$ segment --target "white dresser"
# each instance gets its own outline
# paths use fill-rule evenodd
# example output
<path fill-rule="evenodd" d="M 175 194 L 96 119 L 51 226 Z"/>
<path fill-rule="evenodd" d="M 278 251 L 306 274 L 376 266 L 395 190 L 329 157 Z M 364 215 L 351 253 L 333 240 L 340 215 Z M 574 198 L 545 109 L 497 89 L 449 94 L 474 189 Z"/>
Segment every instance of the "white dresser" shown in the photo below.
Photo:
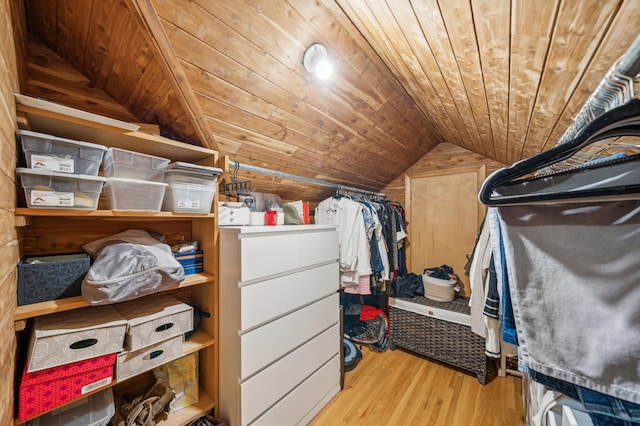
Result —
<path fill-rule="evenodd" d="M 342 341 L 339 330 L 339 297 L 337 292 L 339 283 L 337 231 L 334 226 L 320 225 L 287 225 L 281 226 L 220 227 L 219 354 L 219 415 L 232 426 L 249 425 L 287 425 L 306 424 L 323 408 L 340 389 L 340 350 Z"/>

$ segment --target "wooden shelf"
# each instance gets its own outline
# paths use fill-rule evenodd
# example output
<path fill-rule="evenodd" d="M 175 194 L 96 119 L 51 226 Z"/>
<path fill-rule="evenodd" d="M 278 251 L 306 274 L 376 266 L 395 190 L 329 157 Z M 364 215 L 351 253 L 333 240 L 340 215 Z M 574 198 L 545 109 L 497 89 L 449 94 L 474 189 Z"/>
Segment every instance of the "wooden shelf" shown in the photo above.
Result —
<path fill-rule="evenodd" d="M 173 423 L 174 417 L 177 419 L 187 418 L 183 416 L 196 416 L 192 420 L 207 412 L 214 406 L 214 401 L 200 387 L 199 396 L 199 402 L 178 412 L 171 414 L 169 418 L 163 421 L 162 425 L 185 425 L 186 423 Z M 183 343 L 183 355 L 187 355 L 198 351 L 214 344 L 216 340 L 201 330 L 197 330 L 190 338 Z M 119 383 L 114 379 L 109 385 L 100 388 L 86 394 L 85 397 L 115 386 Z M 77 401 L 75 398 L 74 400 L 46 412 L 38 414 L 35 418 L 54 410 Z M 22 425 L 33 418 L 29 418 L 22 421 L 15 419 L 14 425 Z M 186 409 L 185 413 L 179 414 Z M 130 379 L 128 377 L 125 382 Z"/>
<path fill-rule="evenodd" d="M 181 218 L 190 219 L 214 218 L 215 214 L 211 213 L 200 213 L 162 212 L 140 211 L 125 211 L 103 210 L 81 210 L 59 209 L 37 209 L 20 207 L 15 209 L 15 215 L 17 219 L 22 216 L 27 217 L 79 217 L 116 218 L 137 219 L 139 218 L 144 220 L 155 219 Z"/>
<path fill-rule="evenodd" d="M 14 321 L 17 321 L 37 316 L 60 312 L 91 306 L 80 296 L 73 297 L 20 306 L 17 307 L 14 316 Z M 166 288 L 162 291 L 166 291 L 198 285 L 214 281 L 214 276 L 207 273 L 195 273 L 197 274 L 186 275 L 185 279 L 177 285 Z"/>
<path fill-rule="evenodd" d="M 82 243 L 115 233 L 126 227 L 143 227 L 155 232 L 168 233 L 174 240 L 181 237 L 198 241 L 205 257 L 205 272 L 187 275 L 182 282 L 163 290 L 163 292 L 176 290 L 175 295 L 191 296 L 205 310 L 211 313 L 211 317 L 203 320 L 198 330 L 183 343 L 182 350 L 184 355 L 200 353 L 200 377 L 199 402 L 167 416 L 158 424 L 182 426 L 203 415 L 217 405 L 218 398 L 217 307 L 217 232 L 216 221 L 217 195 L 214 197 L 213 212 L 205 213 L 54 209 L 42 209 L 19 207 L 15 209 L 15 226 L 22 235 L 21 256 L 47 252 L 80 251 Z M 217 166 L 218 151 L 136 131 L 126 123 L 117 123 L 105 118 L 53 105 L 41 100 L 30 100 L 31 104 L 20 101 L 17 106 L 20 128 L 142 153 L 206 166 Z M 26 330 L 29 318 L 91 306 L 81 296 L 16 307 L 14 318 L 16 331 Z M 137 391 L 136 386 L 145 386 L 154 379 L 151 371 L 147 371 L 119 383 L 115 381 L 108 386 L 117 386 L 114 391 Z M 183 292 L 178 289 L 197 286 Z M 27 423 L 15 421 L 16 426 Z"/>
<path fill-rule="evenodd" d="M 212 159 L 216 162 L 218 152 L 199 146 L 189 144 L 187 150 L 184 143 L 159 136 L 136 131 L 130 131 L 104 123 L 99 123 L 78 117 L 69 116 L 63 112 L 49 111 L 36 107 L 18 104 L 17 108 L 18 114 L 26 114 L 27 120 L 30 130 L 82 141 L 88 141 L 113 147 L 141 152 L 166 158 L 170 158 L 174 161 L 182 161 L 195 163 L 208 162 Z"/>
<path fill-rule="evenodd" d="M 159 420 L 156 424 L 162 426 L 183 426 L 205 414 L 215 406 L 213 399 L 200 387 L 199 393 L 198 402 L 190 406 L 184 408 L 174 413 L 168 415 L 166 419 Z"/>

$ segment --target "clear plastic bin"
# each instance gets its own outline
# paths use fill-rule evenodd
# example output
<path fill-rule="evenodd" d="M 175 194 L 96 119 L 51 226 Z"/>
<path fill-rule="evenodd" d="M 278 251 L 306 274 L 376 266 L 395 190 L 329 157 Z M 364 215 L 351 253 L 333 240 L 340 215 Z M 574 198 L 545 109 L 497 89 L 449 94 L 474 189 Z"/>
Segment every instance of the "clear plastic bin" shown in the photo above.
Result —
<path fill-rule="evenodd" d="M 141 153 L 115 148 L 109 148 L 105 155 L 103 167 L 104 176 L 109 178 L 113 177 L 118 178 L 140 180 L 154 182 L 163 182 L 165 172 L 169 164 L 170 160 L 162 157 L 158 157 Z"/>
<path fill-rule="evenodd" d="M 105 200 L 109 209 L 114 210 L 131 210 L 154 211 L 159 211 L 162 205 L 165 192 L 168 184 L 161 182 L 150 182 L 130 179 L 110 177 L 105 185 Z"/>
<path fill-rule="evenodd" d="M 115 414 L 115 407 L 112 388 L 108 388 L 102 391 L 80 399 L 70 404 L 52 411 L 34 419 L 31 423 L 32 426 L 100 426 L 107 425 L 111 419 Z"/>
<path fill-rule="evenodd" d="M 28 168 L 58 172 L 94 176 L 98 175 L 100 165 L 107 150 L 105 146 L 92 143 L 61 138 L 46 134 L 23 130 L 17 132 L 25 157 Z"/>
<path fill-rule="evenodd" d="M 167 188 L 162 207 L 162 211 L 181 212 L 187 212 L 208 213 L 210 212 L 215 192 L 215 185 L 206 185 L 190 184 L 172 183 Z"/>
<path fill-rule="evenodd" d="M 20 177 L 24 190 L 27 206 L 31 208 L 51 208 L 84 209 L 96 210 L 98 202 L 103 185 L 107 179 L 97 176 L 93 176 L 69 174 L 36 169 L 20 168 L 15 170 Z"/>

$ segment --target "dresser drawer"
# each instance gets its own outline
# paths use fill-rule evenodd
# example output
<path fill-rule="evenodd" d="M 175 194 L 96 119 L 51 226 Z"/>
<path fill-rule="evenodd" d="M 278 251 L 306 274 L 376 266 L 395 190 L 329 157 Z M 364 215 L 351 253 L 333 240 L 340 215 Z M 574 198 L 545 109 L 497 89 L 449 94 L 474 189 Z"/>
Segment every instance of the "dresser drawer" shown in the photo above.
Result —
<path fill-rule="evenodd" d="M 338 259 L 338 249 L 337 230 L 329 230 L 289 233 L 263 234 L 255 234 L 241 235 L 241 270 L 240 281 L 245 282 L 265 277 Z"/>
<path fill-rule="evenodd" d="M 339 297 L 337 293 L 310 305 L 305 307 L 249 332 L 241 336 L 241 365 L 240 380 L 245 379 L 315 336 L 338 322 L 339 318 Z M 335 342 L 330 347 L 336 348 Z"/>
<path fill-rule="evenodd" d="M 324 364 L 339 353 L 336 343 L 340 338 L 339 331 L 339 324 L 335 325 L 294 351 L 240 385 L 242 397 L 241 406 L 242 425 L 248 424 L 272 405 L 310 376 Z"/>
<path fill-rule="evenodd" d="M 306 424 L 340 391 L 340 358 L 338 354 L 303 382 L 255 421 L 254 425 L 283 425 Z"/>
<path fill-rule="evenodd" d="M 244 331 L 265 323 L 286 313 L 297 309 L 305 305 L 334 293 L 338 290 L 339 282 L 338 262 L 329 264 L 249 285 L 241 288 L 241 317 L 240 330 Z"/>

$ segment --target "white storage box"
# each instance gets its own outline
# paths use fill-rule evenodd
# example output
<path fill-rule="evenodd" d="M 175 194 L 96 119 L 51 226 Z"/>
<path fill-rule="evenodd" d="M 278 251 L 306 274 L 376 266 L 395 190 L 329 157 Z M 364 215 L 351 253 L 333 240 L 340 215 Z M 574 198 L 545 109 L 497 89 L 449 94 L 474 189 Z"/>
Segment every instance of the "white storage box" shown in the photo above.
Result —
<path fill-rule="evenodd" d="M 116 365 L 116 380 L 120 381 L 152 369 L 160 365 L 183 356 L 182 344 L 183 340 L 183 336 L 178 336 L 162 341 L 135 351 L 125 351 L 118 354 Z"/>
<path fill-rule="evenodd" d="M 27 206 L 31 208 L 51 208 L 84 209 L 95 210 L 98 205 L 99 197 L 106 179 L 98 176 L 78 175 L 34 169 L 22 168 L 17 168 L 16 172 L 20 177 L 24 190 Z"/>
<path fill-rule="evenodd" d="M 125 343 L 128 350 L 137 350 L 155 343 L 189 332 L 193 329 L 193 307 L 167 295 L 157 295 L 114 305 L 115 309 L 128 321 Z"/>
<path fill-rule="evenodd" d="M 219 203 L 218 208 L 219 226 L 230 226 L 249 225 L 250 221 L 250 209 L 241 202 L 239 206 L 235 205 L 228 205 L 225 203 Z"/>
<path fill-rule="evenodd" d="M 34 318 L 34 325 L 30 338 L 28 354 L 28 373 L 99 356 L 123 351 L 123 344 L 126 328 L 126 321 L 112 306 L 88 307 Z"/>
<path fill-rule="evenodd" d="M 115 407 L 112 389 L 109 388 L 76 401 L 38 417 L 31 421 L 31 426 L 104 426 L 108 424 L 111 419 L 115 414 Z"/>
<path fill-rule="evenodd" d="M 154 211 L 160 211 L 166 189 L 168 184 L 160 182 L 146 182 L 146 181 L 109 177 L 105 186 L 105 198 L 108 208 L 112 210 L 131 210 Z"/>
<path fill-rule="evenodd" d="M 215 191 L 215 185 L 185 184 L 171 183 L 168 187 L 165 194 L 162 209 L 163 211 L 180 212 L 210 213 Z"/>
<path fill-rule="evenodd" d="M 157 182 L 162 182 L 168 165 L 170 160 L 162 157 L 158 157 L 141 153 L 115 148 L 109 148 L 104 157 L 104 162 L 103 169 L 105 177 L 112 177 Z"/>
<path fill-rule="evenodd" d="M 25 157 L 28 168 L 46 170 L 58 172 L 93 176 L 97 176 L 104 155 L 107 150 L 105 146 L 92 143 L 61 138 L 46 134 L 23 130 L 19 130 L 18 134 Z"/>

